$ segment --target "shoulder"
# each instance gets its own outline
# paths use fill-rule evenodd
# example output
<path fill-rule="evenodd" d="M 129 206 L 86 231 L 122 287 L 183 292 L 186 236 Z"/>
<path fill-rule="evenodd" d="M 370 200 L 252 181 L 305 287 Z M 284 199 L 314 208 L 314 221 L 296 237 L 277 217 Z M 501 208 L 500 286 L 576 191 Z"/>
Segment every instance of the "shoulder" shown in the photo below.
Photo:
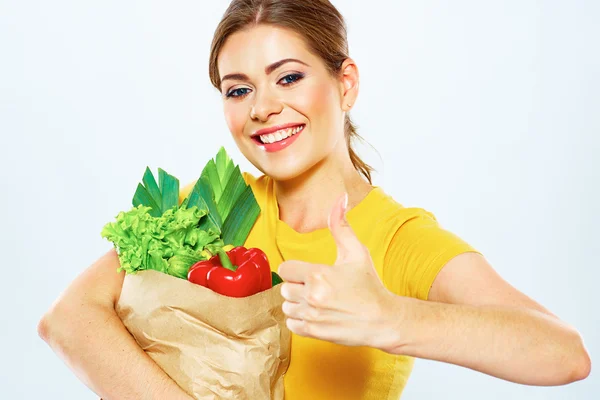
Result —
<path fill-rule="evenodd" d="M 436 218 L 433 213 L 419 207 L 406 207 L 397 201 L 380 187 L 375 186 L 362 203 L 349 211 L 348 220 L 361 240 L 374 252 L 383 256 L 393 244 L 393 240 L 399 230 L 407 231 L 406 227 L 436 223 Z"/>
<path fill-rule="evenodd" d="M 404 257 L 411 254 L 424 252 L 434 255 L 441 251 L 451 250 L 456 251 L 470 249 L 469 245 L 459 237 L 442 226 L 433 212 L 419 206 L 406 207 L 379 188 L 377 188 L 378 192 L 374 193 L 369 205 L 357 218 L 357 223 L 364 225 L 363 230 L 370 224 L 371 234 L 377 237 L 384 253 L 387 258 L 400 256 Z"/>
<path fill-rule="evenodd" d="M 393 234 L 410 222 L 413 225 L 437 223 L 437 219 L 433 213 L 421 207 L 407 207 L 397 201 L 380 187 L 374 187 L 371 193 L 368 195 L 357 216 L 357 223 L 361 220 L 370 225 L 380 227 L 389 234 Z"/>
<path fill-rule="evenodd" d="M 391 210 L 389 228 L 387 234 L 387 239 L 386 246 L 387 252 L 405 252 L 409 250 L 414 250 L 418 248 L 420 251 L 433 252 L 439 251 L 451 247 L 467 247 L 466 243 L 459 237 L 443 227 L 434 213 L 422 207 L 405 207 L 397 203 L 390 197 L 388 201 L 395 206 L 389 206 Z"/>
<path fill-rule="evenodd" d="M 423 299 L 427 299 L 429 291 L 436 276 L 448 262 L 460 254 L 470 252 L 479 252 L 466 241 L 446 228 L 442 227 L 433 213 L 423 208 L 417 207 L 405 208 L 398 205 L 390 217 L 391 221 L 385 237 L 385 251 L 382 269 L 382 276 L 385 285 L 396 294 Z"/>

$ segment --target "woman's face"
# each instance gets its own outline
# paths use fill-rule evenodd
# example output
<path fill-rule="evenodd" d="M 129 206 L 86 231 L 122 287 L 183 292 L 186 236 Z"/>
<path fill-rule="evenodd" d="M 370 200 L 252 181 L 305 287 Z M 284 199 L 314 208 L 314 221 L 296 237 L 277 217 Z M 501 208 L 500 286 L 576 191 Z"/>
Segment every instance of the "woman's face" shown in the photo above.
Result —
<path fill-rule="evenodd" d="M 326 68 L 321 59 L 310 52 L 302 37 L 290 30 L 264 25 L 255 27 L 235 33 L 228 38 L 218 57 L 218 62 L 225 117 L 229 128 L 240 150 L 249 161 L 261 171 L 277 180 L 283 181 L 297 177 L 328 157 L 346 148 L 344 129 L 345 103 L 354 99 L 348 100 L 344 80 L 333 77 Z"/>

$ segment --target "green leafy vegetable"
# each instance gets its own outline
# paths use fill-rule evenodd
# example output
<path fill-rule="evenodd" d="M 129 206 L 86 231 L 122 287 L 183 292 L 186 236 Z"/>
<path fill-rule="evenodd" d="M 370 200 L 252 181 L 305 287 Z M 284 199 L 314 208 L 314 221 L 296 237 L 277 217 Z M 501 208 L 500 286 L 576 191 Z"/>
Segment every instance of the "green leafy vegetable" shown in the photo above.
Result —
<path fill-rule="evenodd" d="M 168 174 L 163 170 L 159 168 L 159 186 L 162 197 L 161 209 L 162 213 L 163 213 L 172 208 L 178 206 L 179 192 L 179 180 L 172 176 Z"/>
<path fill-rule="evenodd" d="M 221 233 L 222 220 L 218 212 L 216 203 L 214 199 L 214 194 L 207 177 L 201 176 L 197 181 L 193 189 L 185 200 L 187 200 L 187 207 L 195 206 L 208 210 L 208 216 L 201 223 L 200 227 L 203 229 L 218 233 Z"/>
<path fill-rule="evenodd" d="M 151 216 L 158 217 L 163 214 L 159 204 L 157 204 L 146 188 L 142 184 L 138 184 L 138 186 L 133 199 L 132 202 L 135 207 L 142 205 L 148 207 L 149 209 L 148 211 Z"/>
<path fill-rule="evenodd" d="M 159 168 L 159 182 L 158 186 L 155 179 L 149 168 L 147 167 L 143 177 L 143 185 L 139 183 L 132 202 L 135 207 L 142 205 L 150 208 L 149 212 L 152 216 L 157 217 L 161 216 L 165 211 L 178 205 L 179 193 L 179 180 L 168 174 L 163 170 Z"/>
<path fill-rule="evenodd" d="M 142 270 L 152 269 L 185 279 L 190 266 L 198 261 L 207 259 L 209 255 L 203 252 L 206 246 L 218 247 L 222 242 L 217 234 L 211 234 L 198 228 L 199 220 L 206 215 L 206 210 L 201 210 L 196 207 L 188 208 L 176 208 L 168 209 L 161 217 L 153 217 L 149 212 L 151 207 L 138 206 L 127 212 L 122 212 L 117 215 L 116 222 L 109 223 L 104 226 L 101 235 L 113 243 L 118 252 L 122 270 L 132 273 Z"/>
<path fill-rule="evenodd" d="M 221 147 L 218 152 L 215 159 L 215 163 L 217 171 L 223 191 L 224 191 L 231 177 L 234 172 L 235 166 L 233 162 L 226 152 L 225 148 Z M 239 166 L 238 169 L 238 175 L 239 173 Z"/>
<path fill-rule="evenodd" d="M 240 246 L 244 244 L 259 214 L 260 210 L 250 186 L 246 185 L 239 167 L 235 166 L 222 146 L 214 160 L 209 160 L 189 195 L 179 205 L 179 179 L 158 168 L 158 183 L 150 169 L 146 168 L 142 181 L 137 187 L 132 203 L 134 208 L 129 211 L 118 213 L 116 221 L 104 225 L 101 235 L 113 243 L 118 252 L 121 265 L 120 269 L 130 273 L 150 269 L 186 279 L 189 268 L 198 261 L 207 259 L 227 245 Z"/>
<path fill-rule="evenodd" d="M 217 170 L 216 166 L 215 161 L 211 159 L 207 164 L 201 173 L 201 177 L 206 178 L 210 184 L 211 189 L 212 189 L 215 202 L 219 202 L 222 192 L 222 183 Z"/>
<path fill-rule="evenodd" d="M 154 201 L 156 205 L 162 205 L 162 196 L 161 192 L 151 171 L 147 166 L 143 178 L 143 184 L 147 191 Z"/>
<path fill-rule="evenodd" d="M 223 220 L 226 220 L 237 200 L 247 187 L 238 166 L 237 165 L 230 175 L 230 178 L 224 189 L 220 200 L 217 206 L 218 211 Z"/>
<path fill-rule="evenodd" d="M 254 197 L 253 193 L 250 186 L 247 186 L 237 200 L 232 210 L 223 225 L 222 232 L 222 236 L 225 243 L 235 246 L 242 246 L 247 238 L 260 212 L 260 208 Z"/>
<path fill-rule="evenodd" d="M 203 198 L 208 208 L 209 220 L 202 222 L 204 229 L 218 229 L 225 244 L 239 246 L 243 245 L 260 212 L 260 208 L 251 189 L 245 182 L 239 167 L 235 165 L 222 146 L 215 159 L 208 162 L 202 171 L 201 176 L 193 190 L 188 196 L 188 205 L 197 204 L 199 196 Z"/>

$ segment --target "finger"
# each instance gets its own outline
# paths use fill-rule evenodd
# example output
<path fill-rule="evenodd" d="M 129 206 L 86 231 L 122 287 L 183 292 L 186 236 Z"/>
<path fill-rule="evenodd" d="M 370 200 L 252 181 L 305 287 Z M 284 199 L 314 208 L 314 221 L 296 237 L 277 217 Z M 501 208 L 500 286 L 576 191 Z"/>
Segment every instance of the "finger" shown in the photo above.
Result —
<path fill-rule="evenodd" d="M 282 309 L 288 318 L 296 319 L 311 322 L 317 322 L 332 323 L 339 320 L 339 317 L 335 311 L 316 308 L 311 306 L 304 302 L 298 303 L 286 301 L 282 304 Z"/>
<path fill-rule="evenodd" d="M 288 318 L 286 318 L 286 325 L 290 331 L 296 334 L 303 336 L 309 336 L 306 327 L 305 329 L 306 322 L 300 319 Z"/>
<path fill-rule="evenodd" d="M 348 261 L 356 260 L 363 256 L 363 245 L 357 237 L 347 220 L 345 215 L 348 201 L 347 193 L 344 193 L 335 203 L 328 218 L 328 225 L 331 232 L 337 248 L 337 253 L 336 264 Z"/>
<path fill-rule="evenodd" d="M 306 289 L 305 285 L 296 283 L 284 282 L 281 286 L 281 294 L 284 299 L 288 301 L 293 302 L 299 303 L 305 301 Z"/>
<path fill-rule="evenodd" d="M 278 273 L 284 281 L 290 282 L 301 283 L 305 283 L 309 275 L 313 273 L 317 269 L 321 267 L 320 265 L 299 261 L 294 260 L 292 261 L 286 261 L 280 264 L 278 269 Z"/>
<path fill-rule="evenodd" d="M 284 301 L 282 305 L 282 309 L 285 315 L 289 318 L 301 320 L 311 320 L 311 314 L 309 311 L 310 307 L 305 303 L 299 303 Z"/>
<path fill-rule="evenodd" d="M 307 278 L 307 282 L 303 284 L 288 282 L 284 282 L 281 286 L 281 295 L 288 301 L 298 303 L 304 303 L 311 307 L 327 310 L 332 310 L 336 311 L 338 308 L 335 296 L 332 296 L 332 290 L 330 285 L 326 283 L 321 273 L 313 273 Z"/>
<path fill-rule="evenodd" d="M 351 332 L 348 332 L 348 327 L 340 324 L 332 324 L 313 322 L 291 318 L 286 318 L 286 326 L 294 333 L 301 336 L 319 339 L 339 344 L 348 345 L 356 345 L 358 341 Z"/>

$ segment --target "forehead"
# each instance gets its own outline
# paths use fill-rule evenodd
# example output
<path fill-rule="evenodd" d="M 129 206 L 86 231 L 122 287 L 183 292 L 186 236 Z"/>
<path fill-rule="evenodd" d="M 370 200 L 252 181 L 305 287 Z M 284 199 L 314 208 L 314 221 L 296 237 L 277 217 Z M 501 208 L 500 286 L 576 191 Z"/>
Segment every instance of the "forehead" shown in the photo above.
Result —
<path fill-rule="evenodd" d="M 311 64 L 315 57 L 309 50 L 303 38 L 293 31 L 283 28 L 266 25 L 261 25 L 239 31 L 229 36 L 219 54 L 218 63 L 219 75 L 223 76 L 228 73 L 243 72 L 251 73 L 264 69 L 267 65 L 285 58 L 295 58 Z"/>

